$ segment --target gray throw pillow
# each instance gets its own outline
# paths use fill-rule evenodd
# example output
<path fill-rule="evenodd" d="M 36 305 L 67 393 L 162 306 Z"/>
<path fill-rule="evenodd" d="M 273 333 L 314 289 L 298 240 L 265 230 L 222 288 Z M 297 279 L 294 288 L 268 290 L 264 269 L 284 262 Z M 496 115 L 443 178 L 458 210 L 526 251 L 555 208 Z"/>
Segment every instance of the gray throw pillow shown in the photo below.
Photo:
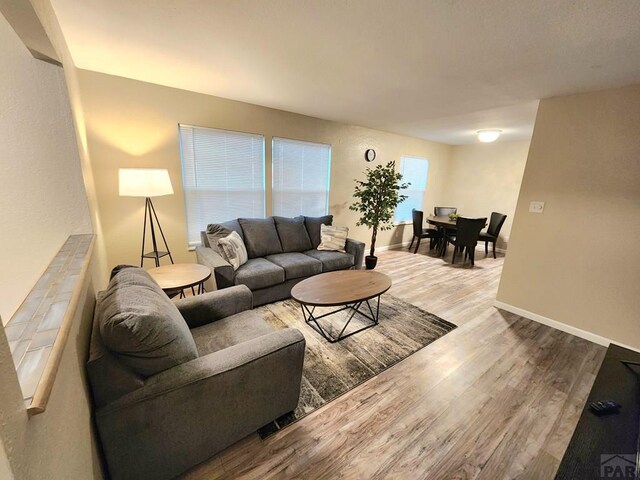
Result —
<path fill-rule="evenodd" d="M 209 243 L 209 247 L 218 253 L 222 253 L 219 248 L 218 243 L 219 240 L 226 237 L 232 233 L 232 230 L 220 224 L 210 224 L 207 226 L 206 235 Z"/>
<path fill-rule="evenodd" d="M 238 221 L 244 233 L 244 242 L 249 258 L 257 258 L 272 254 L 282 253 L 283 251 L 273 218 L 271 217 L 264 219 L 251 219 L 239 218 Z"/>
<path fill-rule="evenodd" d="M 305 225 L 309 235 L 313 249 L 317 248 L 321 241 L 321 235 L 320 230 L 322 224 L 327 225 L 332 225 L 333 215 L 327 215 L 320 217 L 305 217 Z"/>
<path fill-rule="evenodd" d="M 114 273 L 105 293 L 98 298 L 96 310 L 100 333 L 105 346 L 124 364 L 143 377 L 150 376 L 198 357 L 196 345 L 185 321 L 174 304 L 153 280 L 145 270 L 135 267 L 121 268 Z"/>
<path fill-rule="evenodd" d="M 302 252 L 312 249 L 312 245 L 304 221 L 304 217 L 300 216 L 292 218 L 275 216 L 273 217 L 284 253 L 291 252 Z"/>

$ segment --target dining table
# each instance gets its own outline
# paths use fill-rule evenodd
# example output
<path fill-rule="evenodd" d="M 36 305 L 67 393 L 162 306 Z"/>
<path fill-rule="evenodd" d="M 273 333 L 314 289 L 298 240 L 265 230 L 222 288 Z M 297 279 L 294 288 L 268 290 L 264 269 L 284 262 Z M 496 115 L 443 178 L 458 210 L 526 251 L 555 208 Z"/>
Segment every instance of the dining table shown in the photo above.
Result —
<path fill-rule="evenodd" d="M 444 256 L 446 252 L 446 244 L 445 230 L 453 230 L 457 229 L 457 220 L 451 220 L 448 215 L 440 216 L 435 216 L 433 215 L 426 218 L 426 223 L 433 225 L 441 232 L 442 238 L 439 243 L 439 247 L 438 252 L 439 256 Z"/>
<path fill-rule="evenodd" d="M 457 230 L 457 219 L 451 220 L 448 215 L 446 216 L 432 216 L 427 217 L 426 222 L 437 227 L 441 231 L 442 235 L 442 241 L 440 244 L 439 255 L 444 256 L 446 252 L 446 247 L 447 245 L 445 233 L 446 230 Z"/>
<path fill-rule="evenodd" d="M 426 222 L 440 228 L 453 229 L 457 229 L 457 220 L 452 220 L 447 216 L 430 216 L 426 218 Z"/>

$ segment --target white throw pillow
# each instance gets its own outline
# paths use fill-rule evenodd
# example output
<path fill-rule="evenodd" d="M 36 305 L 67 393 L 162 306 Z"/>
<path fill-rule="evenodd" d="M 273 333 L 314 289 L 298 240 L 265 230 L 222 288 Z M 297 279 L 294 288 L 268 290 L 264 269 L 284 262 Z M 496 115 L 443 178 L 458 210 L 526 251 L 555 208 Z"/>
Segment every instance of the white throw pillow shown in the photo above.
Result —
<path fill-rule="evenodd" d="M 218 246 L 221 253 L 225 260 L 233 266 L 234 270 L 236 270 L 248 260 L 248 256 L 246 248 L 241 237 L 237 232 L 233 231 L 231 234 L 218 240 Z"/>
<path fill-rule="evenodd" d="M 321 227 L 321 242 L 317 248 L 319 250 L 334 251 L 345 252 L 346 241 L 349 231 L 348 227 L 331 226 L 322 224 Z"/>

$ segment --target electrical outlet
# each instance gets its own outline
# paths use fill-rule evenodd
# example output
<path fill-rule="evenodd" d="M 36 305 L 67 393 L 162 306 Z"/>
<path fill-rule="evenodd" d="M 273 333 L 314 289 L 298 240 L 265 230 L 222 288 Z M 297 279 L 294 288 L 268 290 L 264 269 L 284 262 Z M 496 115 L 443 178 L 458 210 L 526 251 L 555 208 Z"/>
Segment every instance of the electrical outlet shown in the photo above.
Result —
<path fill-rule="evenodd" d="M 542 214 L 544 210 L 544 208 L 545 202 L 539 201 L 532 201 L 530 202 L 529 211 L 531 213 L 537 213 Z"/>

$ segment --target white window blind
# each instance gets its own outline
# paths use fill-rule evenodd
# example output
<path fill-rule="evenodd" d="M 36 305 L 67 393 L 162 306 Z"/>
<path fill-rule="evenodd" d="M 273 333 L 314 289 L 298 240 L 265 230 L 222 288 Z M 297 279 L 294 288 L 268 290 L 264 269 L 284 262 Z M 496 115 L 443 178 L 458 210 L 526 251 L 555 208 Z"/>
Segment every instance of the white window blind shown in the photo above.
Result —
<path fill-rule="evenodd" d="M 409 197 L 397 207 L 395 214 L 395 222 L 398 223 L 412 220 L 412 209 L 423 210 L 423 201 L 428 179 L 429 163 L 427 159 L 406 156 L 401 158 L 400 169 L 402 176 L 402 182 L 411 184 L 409 188 L 401 190 L 400 193 Z"/>
<path fill-rule="evenodd" d="M 259 135 L 184 125 L 179 125 L 183 180 L 187 218 L 188 243 L 191 247 L 200 243 L 200 231 L 205 230 L 208 224 L 222 222 L 239 217 L 265 217 L 264 137 Z"/>
<path fill-rule="evenodd" d="M 272 214 L 291 217 L 299 215 L 316 216 L 326 215 L 328 210 L 331 151 L 330 145 L 298 141 L 274 137 L 272 141 Z"/>

